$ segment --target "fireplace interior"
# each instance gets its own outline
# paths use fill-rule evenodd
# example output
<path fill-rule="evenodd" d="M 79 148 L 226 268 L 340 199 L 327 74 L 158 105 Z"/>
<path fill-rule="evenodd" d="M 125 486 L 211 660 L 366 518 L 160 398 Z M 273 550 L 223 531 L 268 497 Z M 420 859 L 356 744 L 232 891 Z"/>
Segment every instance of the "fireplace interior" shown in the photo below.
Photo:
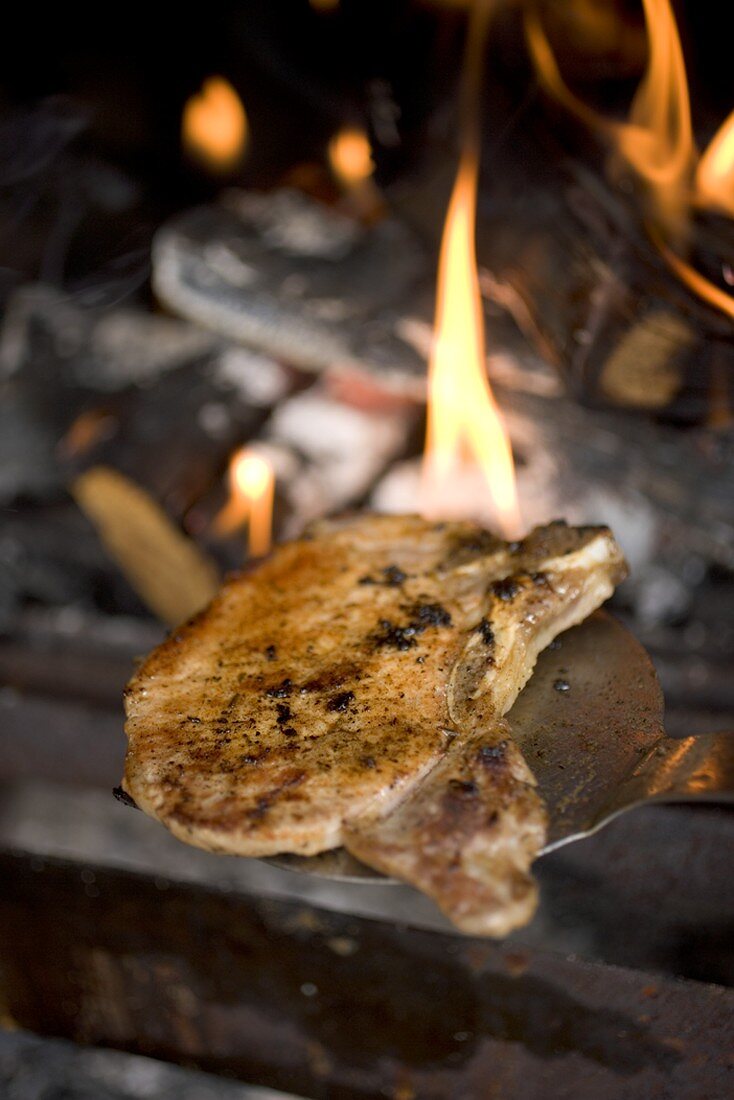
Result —
<path fill-rule="evenodd" d="M 334 882 L 187 848 L 114 797 L 125 755 L 121 695 L 138 659 L 264 549 L 243 509 L 242 455 L 254 457 L 273 480 L 272 537 L 293 538 L 312 520 L 345 510 L 417 511 L 438 252 L 456 161 L 457 110 L 467 3 L 250 0 L 172 14 L 117 12 L 111 29 L 65 9 L 48 14 L 42 37 L 30 8 L 0 77 L 0 1017 L 0 1084 L 14 1100 L 38 1098 L 51 1080 L 69 1097 L 218 1096 L 473 1097 L 536 1096 L 729 1096 L 734 1015 L 734 815 L 725 800 L 643 808 L 538 862 L 543 904 L 532 925 L 499 944 L 458 937 L 430 902 L 404 886 Z M 734 212 L 696 199 L 662 245 L 654 191 L 595 119 L 623 121 L 653 52 L 637 0 L 498 3 L 485 49 L 476 241 L 487 334 L 487 372 L 511 440 L 524 527 L 556 518 L 611 524 L 633 568 L 611 607 L 650 652 L 666 696 L 666 732 L 677 738 L 734 728 Z M 718 14 L 683 0 L 674 5 L 685 57 L 695 147 L 706 150 L 732 108 L 731 68 Z M 534 25 L 540 36 L 563 80 L 560 92 L 531 48 Z M 221 142 L 207 145 L 206 119 L 220 107 L 227 117 Z M 461 490 L 473 516 L 482 485 Z M 355 139 L 340 161 L 334 137 Z"/>

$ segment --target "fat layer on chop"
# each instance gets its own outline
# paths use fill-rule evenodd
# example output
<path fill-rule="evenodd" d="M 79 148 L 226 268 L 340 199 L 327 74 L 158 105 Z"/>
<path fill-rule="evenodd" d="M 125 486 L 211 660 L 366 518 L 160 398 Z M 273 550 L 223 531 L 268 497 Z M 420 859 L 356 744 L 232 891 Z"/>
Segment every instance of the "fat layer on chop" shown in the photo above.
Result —
<path fill-rule="evenodd" d="M 500 934 L 530 917 L 536 898 L 527 867 L 544 842 L 544 813 L 528 769 L 501 720 L 531 673 L 537 654 L 558 632 L 584 618 L 607 597 L 624 574 L 624 561 L 608 530 L 551 524 L 517 543 L 505 543 L 469 523 L 430 523 L 415 516 L 365 516 L 322 522 L 300 541 L 282 546 L 254 572 L 229 581 L 209 608 L 175 633 L 149 657 L 128 686 L 126 697 L 128 748 L 124 786 L 138 804 L 187 842 L 218 851 L 255 856 L 289 852 L 310 855 L 343 843 L 366 862 L 411 881 L 435 897 L 449 915 L 465 930 Z M 499 890 L 491 885 L 499 874 L 505 885 Z"/>

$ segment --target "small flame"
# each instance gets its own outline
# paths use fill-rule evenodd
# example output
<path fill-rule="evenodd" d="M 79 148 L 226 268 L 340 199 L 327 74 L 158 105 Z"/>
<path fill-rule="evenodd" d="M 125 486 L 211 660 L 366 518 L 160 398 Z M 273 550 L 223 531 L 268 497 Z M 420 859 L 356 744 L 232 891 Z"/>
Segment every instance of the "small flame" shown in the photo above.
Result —
<path fill-rule="evenodd" d="M 605 134 L 620 155 L 647 186 L 652 201 L 654 218 L 670 232 L 677 234 L 684 228 L 689 208 L 690 185 L 696 158 L 685 64 L 676 22 L 669 0 L 643 0 L 649 47 L 649 56 L 646 71 L 634 97 L 627 123 L 608 119 L 586 104 L 569 89 L 561 74 L 537 10 L 533 6 L 526 11 L 526 34 L 531 55 L 541 81 L 563 105 L 591 127 Z"/>
<path fill-rule="evenodd" d="M 460 518 L 473 513 L 475 518 L 496 525 L 505 537 L 514 538 L 522 532 L 511 446 L 486 374 L 484 319 L 475 250 L 475 233 L 480 137 L 478 109 L 486 34 L 495 6 L 494 0 L 476 0 L 471 9 L 462 86 L 462 152 L 445 222 L 439 258 L 434 336 L 429 364 L 427 429 L 420 488 L 421 512 L 432 518 Z M 476 487 L 479 501 L 468 503 L 466 490 Z"/>
<path fill-rule="evenodd" d="M 328 149 L 329 162 L 335 176 L 346 189 L 353 188 L 369 178 L 374 170 L 371 147 L 367 136 L 362 130 L 355 128 L 344 128 L 331 139 Z"/>
<path fill-rule="evenodd" d="M 213 76 L 204 81 L 200 92 L 190 97 L 185 105 L 182 118 L 182 141 L 188 153 L 212 171 L 225 173 L 234 169 L 242 161 L 247 143 L 248 123 L 244 106 L 232 85 L 221 76 Z"/>
<path fill-rule="evenodd" d="M 679 279 L 691 290 L 701 298 L 734 320 L 734 298 L 703 275 L 688 263 L 678 256 L 665 242 L 652 231 L 650 236 L 666 262 Z"/>
<path fill-rule="evenodd" d="M 675 17 L 668 0 L 643 0 L 649 43 L 649 58 L 646 72 L 632 103 L 628 124 L 620 127 L 618 135 L 620 153 L 649 187 L 660 222 L 676 234 L 684 225 L 688 212 L 691 179 L 697 153 L 693 137 L 686 69 Z"/>
<path fill-rule="evenodd" d="M 215 520 L 215 530 L 222 535 L 229 535 L 248 522 L 248 551 L 250 557 L 261 557 L 268 553 L 271 545 L 272 519 L 275 477 L 272 468 L 266 457 L 244 446 L 231 457 L 229 468 L 230 498 Z"/>
<path fill-rule="evenodd" d="M 439 260 L 435 335 L 430 362 L 428 420 L 421 488 L 422 513 L 437 518 L 458 518 L 466 512 L 466 501 L 457 496 L 457 486 L 479 467 L 494 508 L 493 519 L 506 537 L 516 537 L 521 527 L 512 454 L 509 440 L 487 378 L 483 314 L 474 246 L 477 179 L 477 164 L 472 154 L 462 158 L 447 215 Z M 487 509 L 480 506 L 476 518 L 485 518 Z"/>
<path fill-rule="evenodd" d="M 701 158 L 697 169 L 695 181 L 697 203 L 707 208 L 716 209 L 734 218 L 734 112 L 732 112 L 711 141 Z"/>
<path fill-rule="evenodd" d="M 633 101 L 628 122 L 608 120 L 580 100 L 565 84 L 535 7 L 526 11 L 526 31 L 529 48 L 540 80 L 559 101 L 581 119 L 604 134 L 647 187 L 652 207 L 646 220 L 650 237 L 673 272 L 692 292 L 730 317 L 734 317 L 734 298 L 697 271 L 678 254 L 672 243 L 679 245 L 688 226 L 692 205 L 716 209 L 734 216 L 734 113 L 727 119 L 700 160 L 694 143 L 685 63 L 675 18 L 669 0 L 643 0 L 649 47 L 648 67 Z"/>

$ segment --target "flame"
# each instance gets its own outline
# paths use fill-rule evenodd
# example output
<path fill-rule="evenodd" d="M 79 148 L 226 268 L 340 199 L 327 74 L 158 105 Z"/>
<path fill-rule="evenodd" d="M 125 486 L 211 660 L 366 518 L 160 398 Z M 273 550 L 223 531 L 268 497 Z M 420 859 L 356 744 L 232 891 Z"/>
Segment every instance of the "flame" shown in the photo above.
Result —
<path fill-rule="evenodd" d="M 585 123 L 603 133 L 646 186 L 652 203 L 646 223 L 651 239 L 674 274 L 695 294 L 730 317 L 734 317 L 734 298 L 695 269 L 680 256 L 670 242 L 680 243 L 687 227 L 693 204 L 734 215 L 734 113 L 727 119 L 700 160 L 694 142 L 685 62 L 670 0 L 643 0 L 650 51 L 645 75 L 635 95 L 627 123 L 606 119 L 579 99 L 564 82 L 536 8 L 527 9 L 525 22 L 527 41 L 540 80 L 557 99 Z"/>
<path fill-rule="evenodd" d="M 184 147 L 190 155 L 214 172 L 229 172 L 241 162 L 246 148 L 248 132 L 248 122 L 244 106 L 232 85 L 222 77 L 214 76 L 205 80 L 200 91 L 189 98 L 185 105 L 182 118 L 182 139 Z"/>
<path fill-rule="evenodd" d="M 628 123 L 618 128 L 618 147 L 620 153 L 648 186 L 654 201 L 656 216 L 670 231 L 679 232 L 688 213 L 691 178 L 697 155 L 693 135 L 686 69 L 675 17 L 668 0 L 643 0 L 649 43 L 649 57 L 646 72 L 633 100 Z"/>
<path fill-rule="evenodd" d="M 351 188 L 370 178 L 374 170 L 371 147 L 367 136 L 362 130 L 355 128 L 344 128 L 331 139 L 328 149 L 329 162 L 335 176 L 345 188 Z"/>
<path fill-rule="evenodd" d="M 676 275 L 687 287 L 704 300 L 734 320 L 734 298 L 703 275 L 680 257 L 659 237 L 651 231 L 651 237 L 667 264 Z"/>
<path fill-rule="evenodd" d="M 215 529 L 220 534 L 227 536 L 248 522 L 248 552 L 250 557 L 260 557 L 268 553 L 271 544 L 272 518 L 275 479 L 272 467 L 265 457 L 249 448 L 243 447 L 232 456 L 229 466 L 230 498 L 215 520 Z"/>
<path fill-rule="evenodd" d="M 695 179 L 696 199 L 699 205 L 720 211 L 734 218 L 734 110 L 717 132 L 699 161 Z"/>
<path fill-rule="evenodd" d="M 460 518 L 470 512 L 462 485 L 472 487 L 478 473 L 481 481 L 475 518 L 495 523 L 507 538 L 520 535 L 521 524 L 511 446 L 486 374 L 484 319 L 475 252 L 475 231 L 480 140 L 478 108 L 486 33 L 495 6 L 493 0 L 478 0 L 471 9 L 462 90 L 462 152 L 445 222 L 439 258 L 434 336 L 429 364 L 427 428 L 420 487 L 420 503 L 423 514 L 433 518 Z"/>
<path fill-rule="evenodd" d="M 542 25 L 538 9 L 534 6 L 528 6 L 525 11 L 525 31 L 529 50 L 536 72 L 541 83 L 561 104 L 592 128 L 608 132 L 612 130 L 614 125 L 585 103 L 571 91 L 562 76 L 546 33 Z"/>
<path fill-rule="evenodd" d="M 649 55 L 645 74 L 633 99 L 628 121 L 622 122 L 608 119 L 586 104 L 569 89 L 561 74 L 537 10 L 533 6 L 526 11 L 525 26 L 529 49 L 541 82 L 563 105 L 588 125 L 606 135 L 620 155 L 646 186 L 651 197 L 654 217 L 668 232 L 678 234 L 684 226 L 689 208 L 690 183 L 697 155 L 693 137 L 686 69 L 676 22 L 669 0 L 642 0 L 649 43 Z"/>

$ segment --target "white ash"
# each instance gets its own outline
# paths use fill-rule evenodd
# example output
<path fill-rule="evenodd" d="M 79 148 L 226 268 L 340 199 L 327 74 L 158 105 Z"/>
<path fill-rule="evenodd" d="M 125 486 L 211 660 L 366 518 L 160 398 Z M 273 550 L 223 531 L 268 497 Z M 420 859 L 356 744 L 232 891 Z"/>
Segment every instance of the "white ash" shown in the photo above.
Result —
<path fill-rule="evenodd" d="M 236 190 L 225 192 L 221 203 L 244 221 L 253 225 L 268 244 L 282 251 L 300 256 L 339 259 L 348 253 L 363 232 L 359 223 L 295 190 L 285 189 L 266 194 Z"/>
<path fill-rule="evenodd" d="M 208 354 L 216 348 L 218 340 L 204 330 L 180 319 L 151 314 L 139 310 L 119 309 L 100 317 L 91 334 L 91 350 L 94 367 L 93 375 L 79 377 L 80 381 L 94 384 L 95 388 L 114 390 L 130 384 L 148 384 L 166 371 L 180 366 L 182 362 Z"/>
<path fill-rule="evenodd" d="M 251 264 L 244 261 L 233 248 L 221 242 L 213 242 L 204 246 L 203 255 L 204 259 L 210 271 L 219 276 L 232 286 L 243 288 L 256 285 L 260 279 L 257 269 Z"/>
<path fill-rule="evenodd" d="M 395 325 L 404 314 L 416 315 L 416 293 L 422 301 L 426 259 L 421 245 L 406 226 L 388 217 L 368 229 L 305 196 L 289 192 L 252 193 L 231 191 L 216 205 L 195 208 L 176 216 L 157 231 L 152 250 L 152 285 L 160 300 L 175 312 L 224 337 L 309 371 L 330 370 L 336 365 L 388 377 L 395 388 L 423 394 L 426 364 L 413 347 L 395 334 Z"/>
<path fill-rule="evenodd" d="M 216 382 L 237 391 L 239 397 L 249 404 L 257 407 L 266 408 L 273 406 L 285 396 L 290 386 L 288 373 L 284 367 L 273 359 L 263 354 L 240 347 L 230 347 L 222 351 L 213 364 L 213 377 Z"/>
<path fill-rule="evenodd" d="M 211 353 L 222 345 L 219 338 L 187 321 L 127 308 L 103 311 L 82 308 L 74 299 L 54 289 L 39 284 L 23 287 L 13 295 L 6 312 L 0 343 L 0 374 L 10 377 L 25 366 L 32 343 L 31 326 L 41 326 L 59 361 L 68 364 L 71 373 L 78 383 L 102 392 L 113 392 L 131 385 L 149 385 L 164 373 L 178 368 L 184 363 Z"/>
<path fill-rule="evenodd" d="M 403 450 L 407 431 L 413 414 L 408 411 L 375 412 L 356 408 L 334 398 L 320 384 L 308 391 L 290 398 L 277 408 L 268 425 L 265 442 L 287 450 L 300 459 L 299 469 L 283 487 L 293 511 L 285 532 L 288 536 L 298 533 L 303 524 L 317 517 L 354 503 L 363 497 L 385 466 Z"/>

